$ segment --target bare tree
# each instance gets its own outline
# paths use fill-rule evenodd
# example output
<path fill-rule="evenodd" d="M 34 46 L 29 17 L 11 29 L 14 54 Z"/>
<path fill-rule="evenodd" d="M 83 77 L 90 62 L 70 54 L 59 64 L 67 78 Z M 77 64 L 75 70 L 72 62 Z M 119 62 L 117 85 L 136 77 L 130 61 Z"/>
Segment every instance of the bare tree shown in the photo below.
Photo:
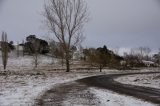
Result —
<path fill-rule="evenodd" d="M 35 42 L 32 44 L 33 46 L 34 51 L 33 56 L 33 60 L 34 68 L 37 68 L 40 62 L 39 59 L 40 59 L 39 54 L 39 52 L 40 42 Z"/>
<path fill-rule="evenodd" d="M 101 70 L 111 62 L 111 56 L 109 55 L 111 55 L 109 51 L 105 45 L 103 48 L 100 47 L 96 49 L 94 48 L 86 49 L 84 50 L 84 54 L 85 54 L 87 58 L 87 62 L 88 62 L 93 66 L 95 66 L 99 68 L 101 73 L 103 71 Z"/>
<path fill-rule="evenodd" d="M 17 51 L 16 49 L 17 53 L 17 57 L 19 57 L 20 53 L 19 46 L 19 42 L 17 42 Z"/>
<path fill-rule="evenodd" d="M 44 14 L 46 21 L 48 29 L 53 32 L 56 37 L 58 40 L 62 45 L 63 49 L 65 52 L 66 68 L 66 72 L 69 72 L 70 70 L 70 53 L 71 45 L 74 46 L 82 42 L 83 38 L 84 38 L 82 32 L 83 32 L 82 30 L 85 24 L 88 20 L 88 12 L 87 5 L 85 1 L 86 0 L 49 0 L 48 4 L 45 4 L 45 10 Z"/>
<path fill-rule="evenodd" d="M 40 62 L 39 59 L 38 52 L 37 52 L 33 54 L 33 60 L 34 68 L 37 68 Z"/>
<path fill-rule="evenodd" d="M 7 37 L 7 33 L 3 32 L 2 33 L 2 37 L 1 46 L 2 58 L 2 62 L 4 67 L 4 71 L 6 69 L 8 58 L 8 54 L 9 50 Z"/>
<path fill-rule="evenodd" d="M 25 50 L 24 45 L 25 43 L 23 39 L 22 42 L 22 53 L 24 58 L 24 48 Z"/>
<path fill-rule="evenodd" d="M 142 59 L 147 58 L 148 60 L 149 54 L 151 51 L 152 50 L 148 47 L 140 47 L 138 48 L 139 54 L 139 58 L 142 62 Z"/>
<path fill-rule="evenodd" d="M 126 66 L 132 67 L 136 67 L 140 62 L 139 53 L 137 48 L 132 48 L 131 47 L 130 52 L 127 53 L 126 51 L 124 54 L 124 58 L 126 62 Z"/>

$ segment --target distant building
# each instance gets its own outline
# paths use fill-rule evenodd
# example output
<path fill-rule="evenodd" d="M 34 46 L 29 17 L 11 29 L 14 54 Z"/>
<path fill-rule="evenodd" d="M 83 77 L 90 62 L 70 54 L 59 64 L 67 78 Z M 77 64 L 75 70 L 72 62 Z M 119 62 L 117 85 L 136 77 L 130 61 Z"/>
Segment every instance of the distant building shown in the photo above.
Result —
<path fill-rule="evenodd" d="M 149 67 L 153 66 L 157 66 L 157 64 L 155 62 L 142 60 L 142 62 L 145 66 Z"/>

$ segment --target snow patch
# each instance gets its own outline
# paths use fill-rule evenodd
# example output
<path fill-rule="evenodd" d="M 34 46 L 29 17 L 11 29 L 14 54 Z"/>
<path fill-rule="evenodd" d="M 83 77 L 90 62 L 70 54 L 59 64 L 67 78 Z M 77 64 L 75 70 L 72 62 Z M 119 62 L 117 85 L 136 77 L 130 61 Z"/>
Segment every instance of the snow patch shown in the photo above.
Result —
<path fill-rule="evenodd" d="M 135 75 L 130 75 L 122 77 L 116 78 L 115 81 L 125 84 L 129 84 L 133 85 L 142 86 L 154 88 L 160 89 L 160 73 L 155 73 L 157 74 L 143 74 L 139 75 L 141 74 Z"/>
<path fill-rule="evenodd" d="M 96 96 L 100 101 L 100 106 L 155 106 L 155 104 L 154 104 L 140 100 L 129 96 L 121 95 L 111 91 L 103 89 L 94 88 L 90 88 L 91 92 L 95 94 Z"/>

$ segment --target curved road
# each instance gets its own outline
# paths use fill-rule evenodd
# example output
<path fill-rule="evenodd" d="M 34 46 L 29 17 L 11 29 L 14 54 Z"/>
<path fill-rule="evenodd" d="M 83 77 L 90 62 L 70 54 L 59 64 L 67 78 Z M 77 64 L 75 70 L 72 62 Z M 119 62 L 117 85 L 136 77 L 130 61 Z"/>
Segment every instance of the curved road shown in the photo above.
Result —
<path fill-rule="evenodd" d="M 141 73 L 133 73 L 119 74 L 103 75 L 90 77 L 78 80 L 74 82 L 67 83 L 59 85 L 56 87 L 48 91 L 39 99 L 37 101 L 36 105 L 39 106 L 53 106 L 51 105 L 58 106 L 63 106 L 63 105 L 68 103 L 69 102 L 73 102 L 72 106 L 73 105 L 75 104 L 84 105 L 98 105 L 99 101 L 95 96 L 95 95 L 90 92 L 88 88 L 91 87 L 98 87 L 108 89 L 119 93 L 128 95 L 145 100 L 149 101 L 153 103 L 160 104 L 160 89 L 151 88 L 147 87 L 143 87 L 132 85 L 122 84 L 115 81 L 114 82 L 114 78 L 115 78 L 127 75 L 145 74 L 149 74 L 160 73 L 160 72 L 143 72 Z M 84 102 L 79 102 L 82 100 Z"/>
<path fill-rule="evenodd" d="M 115 74 L 107 75 L 97 76 L 86 78 L 79 80 L 79 82 L 81 82 L 91 86 L 99 87 L 108 89 L 119 93 L 128 95 L 133 96 L 137 98 L 143 99 L 149 101 L 153 103 L 160 104 L 160 89 L 158 89 L 147 87 L 138 86 L 132 85 L 124 84 L 114 81 L 114 78 L 120 77 L 120 76 L 141 74 L 147 74 L 160 73 L 160 72 L 143 72 L 141 73 L 133 73 L 119 74 Z"/>

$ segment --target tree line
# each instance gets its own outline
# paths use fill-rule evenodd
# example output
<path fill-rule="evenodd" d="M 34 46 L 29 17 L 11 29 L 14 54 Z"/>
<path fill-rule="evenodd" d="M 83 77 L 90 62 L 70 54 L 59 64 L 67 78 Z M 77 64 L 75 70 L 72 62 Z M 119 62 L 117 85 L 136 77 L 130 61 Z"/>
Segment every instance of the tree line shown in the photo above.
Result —
<path fill-rule="evenodd" d="M 116 54 L 112 51 L 106 48 L 108 47 L 104 45 L 103 47 L 100 47 L 96 49 L 94 48 L 85 49 L 83 50 L 84 56 L 84 58 L 83 59 L 88 62 L 90 63 L 90 65 L 97 67 L 100 69 L 100 73 L 104 67 L 110 67 L 115 68 L 119 66 L 121 64 L 119 64 L 122 59 L 123 61 L 123 57 L 120 56 Z"/>
<path fill-rule="evenodd" d="M 80 61 L 84 61 L 85 63 L 89 63 L 90 66 L 94 67 L 98 67 L 100 71 L 101 72 L 103 68 L 107 67 L 112 68 L 116 68 L 118 69 L 123 68 L 140 67 L 144 67 L 145 65 L 143 61 L 152 61 L 156 63 L 157 65 L 160 64 L 160 50 L 158 53 L 151 56 L 152 55 L 149 55 L 151 51 L 151 49 L 147 47 L 142 47 L 131 49 L 131 51 L 129 52 L 124 53 L 124 55 L 123 56 L 119 56 L 117 52 L 116 54 L 114 51 L 108 49 L 106 45 L 102 46 L 104 47 L 92 48 L 85 48 L 84 50 L 82 46 L 81 49 L 82 53 L 77 55 L 79 55 L 79 59 Z M 44 54 L 50 55 L 50 57 L 54 59 L 57 58 L 61 59 L 62 66 L 64 66 L 65 60 L 65 52 L 62 47 L 61 43 L 57 42 L 56 42 L 53 40 L 48 42 L 42 39 L 37 38 L 36 35 L 30 35 L 26 37 L 26 41 L 21 42 L 23 43 L 18 44 L 18 46 L 21 46 L 23 51 L 23 56 L 26 55 L 28 55 L 33 56 L 34 64 L 35 64 L 35 68 L 37 67 L 39 63 L 38 58 L 39 60 L 39 54 L 41 54 L 46 55 Z M 17 49 L 17 56 L 19 56 L 19 51 L 17 46 L 17 48 L 13 45 L 13 41 L 10 41 L 8 44 L 7 33 L 3 32 L 1 38 L 1 43 L 0 41 L 1 46 L 2 58 L 2 62 L 5 70 L 6 68 L 8 57 L 8 53 L 12 51 L 13 50 Z M 71 46 L 71 48 L 69 52 L 69 59 L 71 59 L 73 58 L 73 54 L 77 51 L 77 47 L 75 46 Z"/>

